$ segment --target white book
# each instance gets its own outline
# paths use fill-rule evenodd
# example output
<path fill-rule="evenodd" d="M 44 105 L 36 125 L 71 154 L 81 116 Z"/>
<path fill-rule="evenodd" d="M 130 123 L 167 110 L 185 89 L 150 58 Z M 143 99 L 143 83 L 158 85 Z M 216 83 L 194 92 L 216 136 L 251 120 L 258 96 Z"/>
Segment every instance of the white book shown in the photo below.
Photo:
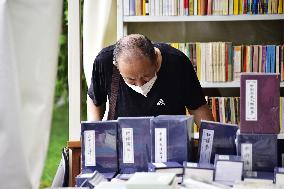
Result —
<path fill-rule="evenodd" d="M 275 53 L 276 55 L 275 60 L 276 68 L 276 72 L 274 73 L 280 73 L 279 69 L 280 70 L 279 54 L 280 45 L 279 47 L 277 44 L 276 48 L 276 53 Z"/>
<path fill-rule="evenodd" d="M 149 0 L 149 7 L 150 7 L 149 11 L 149 15 L 151 16 L 155 16 L 155 0 Z"/>
<path fill-rule="evenodd" d="M 176 174 L 174 173 L 167 173 L 147 172 L 136 172 L 126 183 L 127 189 L 170 189 L 174 189 L 177 187 Z"/>
<path fill-rule="evenodd" d="M 158 16 L 164 16 L 164 7 L 163 9 L 165 2 L 162 1 L 164 0 L 159 0 L 159 11 Z"/>
<path fill-rule="evenodd" d="M 195 16 L 198 15 L 198 0 L 194 0 L 194 14 Z"/>
<path fill-rule="evenodd" d="M 206 81 L 206 57 L 205 59 L 206 55 L 206 51 L 205 53 L 206 49 L 206 43 L 201 43 L 201 57 L 200 55 L 201 62 L 200 60 L 201 64 L 201 81 Z"/>
<path fill-rule="evenodd" d="M 123 0 L 123 6 L 124 14 L 125 16 L 129 16 L 130 14 L 130 0 Z"/>
<path fill-rule="evenodd" d="M 229 0 L 229 15 L 233 15 L 233 11 L 234 9 L 233 10 L 234 6 L 233 8 L 234 0 Z"/>
<path fill-rule="evenodd" d="M 179 0 L 179 14 L 180 16 L 184 16 L 186 12 L 187 11 L 188 13 L 188 9 L 186 10 L 184 7 L 184 1 L 186 0 Z"/>
<path fill-rule="evenodd" d="M 159 5 L 160 7 L 159 0 L 154 0 L 154 8 L 155 6 L 154 11 L 154 16 L 159 16 L 159 10 L 160 9 Z"/>
<path fill-rule="evenodd" d="M 262 68 L 262 45 L 259 45 L 258 48 L 258 64 L 259 68 L 258 66 L 258 72 L 261 72 Z"/>

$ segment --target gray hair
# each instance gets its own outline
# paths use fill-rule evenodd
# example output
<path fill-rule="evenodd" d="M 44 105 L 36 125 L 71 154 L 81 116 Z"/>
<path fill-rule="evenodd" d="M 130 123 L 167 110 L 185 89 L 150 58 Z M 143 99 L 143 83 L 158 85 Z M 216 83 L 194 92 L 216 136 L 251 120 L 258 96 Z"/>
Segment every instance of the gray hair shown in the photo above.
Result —
<path fill-rule="evenodd" d="M 150 61 L 153 62 L 155 61 L 155 52 L 154 47 L 152 43 L 147 37 L 140 34 L 131 34 L 120 39 L 115 45 L 114 51 L 113 54 L 113 61 L 116 66 L 118 65 L 118 58 L 123 55 L 124 56 L 128 56 L 139 57 L 143 56 L 149 58 Z"/>

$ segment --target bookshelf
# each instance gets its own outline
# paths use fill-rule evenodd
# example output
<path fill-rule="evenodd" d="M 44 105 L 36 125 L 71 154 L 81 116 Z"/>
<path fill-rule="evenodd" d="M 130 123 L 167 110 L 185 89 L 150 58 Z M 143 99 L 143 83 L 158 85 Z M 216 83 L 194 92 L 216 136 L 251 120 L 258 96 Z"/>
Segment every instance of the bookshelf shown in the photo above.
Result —
<path fill-rule="evenodd" d="M 284 44 L 284 14 L 280 14 L 230 15 L 225 15 L 219 16 L 215 15 L 193 16 L 125 16 L 123 8 L 123 0 L 117 0 L 117 37 L 118 39 L 128 34 L 139 33 L 145 35 L 154 41 L 172 43 L 203 42 L 231 42 L 235 45 L 268 45 L 273 44 L 277 45 Z M 214 96 L 227 97 L 240 96 L 240 81 L 222 82 L 206 82 L 200 81 L 201 85 L 206 96 Z M 281 96 L 284 96 L 284 82 L 280 82 L 280 90 Z M 277 137 L 280 139 L 284 139 L 284 135 L 282 134 Z"/>
<path fill-rule="evenodd" d="M 135 33 L 140 33 L 146 35 L 153 41 L 166 42 L 175 42 L 179 43 L 192 42 L 204 42 L 225 41 L 232 42 L 239 45 L 242 44 L 284 44 L 284 14 L 267 14 L 245 15 L 225 15 L 219 16 L 215 15 L 195 16 L 125 16 L 123 8 L 123 0 L 117 0 L 117 35 L 118 39 L 128 34 Z M 233 92 L 227 95 L 239 95 L 235 93 L 235 89 L 239 89 L 240 84 L 237 80 L 232 82 L 201 82 L 201 86 L 210 94 L 210 88 L 215 92 L 217 88 L 222 97 L 222 91 L 227 91 L 234 88 Z M 280 88 L 284 88 L 284 82 L 281 82 Z M 283 95 L 284 91 L 280 93 Z"/>

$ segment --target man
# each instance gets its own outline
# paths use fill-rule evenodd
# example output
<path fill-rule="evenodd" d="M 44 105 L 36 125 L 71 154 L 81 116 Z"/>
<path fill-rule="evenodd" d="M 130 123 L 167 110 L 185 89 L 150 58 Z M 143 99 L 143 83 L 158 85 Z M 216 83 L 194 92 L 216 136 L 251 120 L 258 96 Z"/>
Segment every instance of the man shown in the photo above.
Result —
<path fill-rule="evenodd" d="M 89 89 L 87 102 L 88 110 L 93 116 L 92 120 L 100 120 L 103 118 L 107 96 L 111 96 L 111 89 L 113 66 L 117 66 L 119 73 L 119 78 L 116 104 L 114 118 L 128 116 L 146 116 L 169 115 L 182 115 L 186 113 L 186 107 L 194 117 L 196 124 L 200 125 L 201 119 L 208 120 L 213 120 L 212 114 L 207 104 L 196 74 L 190 61 L 182 52 L 166 44 L 158 43 L 152 44 L 151 41 L 144 36 L 139 34 L 133 34 L 122 38 L 114 45 L 103 49 L 98 55 L 94 61 L 91 85 Z"/>

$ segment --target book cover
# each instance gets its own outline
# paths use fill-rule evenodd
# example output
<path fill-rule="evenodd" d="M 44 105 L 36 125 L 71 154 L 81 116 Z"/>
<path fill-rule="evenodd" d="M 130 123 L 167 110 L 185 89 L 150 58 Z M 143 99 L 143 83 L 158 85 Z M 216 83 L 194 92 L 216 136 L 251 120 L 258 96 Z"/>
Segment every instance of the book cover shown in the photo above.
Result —
<path fill-rule="evenodd" d="M 199 135 L 199 139 L 200 139 L 198 150 L 199 158 L 199 163 L 203 163 L 206 164 L 210 163 L 214 163 L 215 154 L 232 155 L 236 155 L 236 147 L 235 143 L 236 133 L 238 129 L 238 126 L 234 124 L 218 123 L 220 122 L 203 121 L 202 119 L 201 123 Z"/>
<path fill-rule="evenodd" d="M 242 134 L 238 135 L 238 149 L 237 151 L 238 155 L 241 155 L 244 161 L 244 170 L 247 171 L 262 171 L 273 172 L 275 166 L 276 168 L 277 164 L 277 135 L 275 134 Z"/>
<path fill-rule="evenodd" d="M 244 162 L 243 162 L 241 157 L 240 156 L 232 155 L 222 155 L 216 154 L 214 166 L 215 166 L 215 176 L 214 181 L 224 183 L 228 185 L 233 185 L 236 181 L 240 181 L 242 180 L 243 172 L 243 166 Z"/>
<path fill-rule="evenodd" d="M 81 152 L 82 162 L 82 173 L 91 173 L 96 170 L 102 173 L 108 173 L 114 172 L 115 174 L 118 170 L 117 142 L 117 121 L 100 121 L 96 122 L 81 122 L 81 144 L 82 148 Z"/>
<path fill-rule="evenodd" d="M 275 167 L 274 172 L 274 180 L 276 185 L 280 185 L 284 186 L 284 167 Z"/>
<path fill-rule="evenodd" d="M 244 181 L 253 182 L 262 183 L 273 184 L 274 176 L 273 172 L 254 171 L 248 171 L 244 173 Z"/>
<path fill-rule="evenodd" d="M 241 133 L 254 133 L 259 134 L 263 133 L 270 134 L 279 134 L 279 116 L 280 76 L 279 74 L 255 73 L 249 74 L 241 74 L 240 96 L 241 104 L 240 110 L 241 118 L 240 129 Z"/>
<path fill-rule="evenodd" d="M 161 188 L 168 189 L 177 187 L 177 183 L 175 179 L 176 177 L 177 176 L 173 173 L 164 173 L 151 172 L 147 173 L 136 173 L 130 178 L 126 184 L 127 185 L 127 189 L 136 189 L 140 188 L 155 189 Z"/>
<path fill-rule="evenodd" d="M 119 168 L 120 173 L 131 173 L 144 171 L 148 171 L 148 164 L 151 160 L 151 148 L 150 125 L 150 121 L 153 117 L 119 117 L 118 120 L 119 126 L 118 133 L 119 143 L 118 141 L 119 147 Z"/>
<path fill-rule="evenodd" d="M 183 167 L 180 163 L 176 162 L 164 162 L 162 163 L 148 163 L 148 172 L 153 172 L 174 173 L 178 175 L 182 175 L 183 173 Z"/>
<path fill-rule="evenodd" d="M 203 164 L 191 162 L 185 162 L 183 163 L 184 169 L 184 179 L 190 178 L 197 179 L 208 182 L 213 182 L 214 178 L 214 171 L 215 169 L 213 164 Z"/>
<path fill-rule="evenodd" d="M 181 164 L 189 159 L 190 141 L 192 133 L 193 116 L 185 116 L 181 115 L 177 116 L 173 115 L 161 115 L 156 117 L 151 120 L 151 132 L 152 138 L 151 136 L 152 148 L 152 162 L 157 162 L 155 163 L 173 161 L 177 162 Z"/>

